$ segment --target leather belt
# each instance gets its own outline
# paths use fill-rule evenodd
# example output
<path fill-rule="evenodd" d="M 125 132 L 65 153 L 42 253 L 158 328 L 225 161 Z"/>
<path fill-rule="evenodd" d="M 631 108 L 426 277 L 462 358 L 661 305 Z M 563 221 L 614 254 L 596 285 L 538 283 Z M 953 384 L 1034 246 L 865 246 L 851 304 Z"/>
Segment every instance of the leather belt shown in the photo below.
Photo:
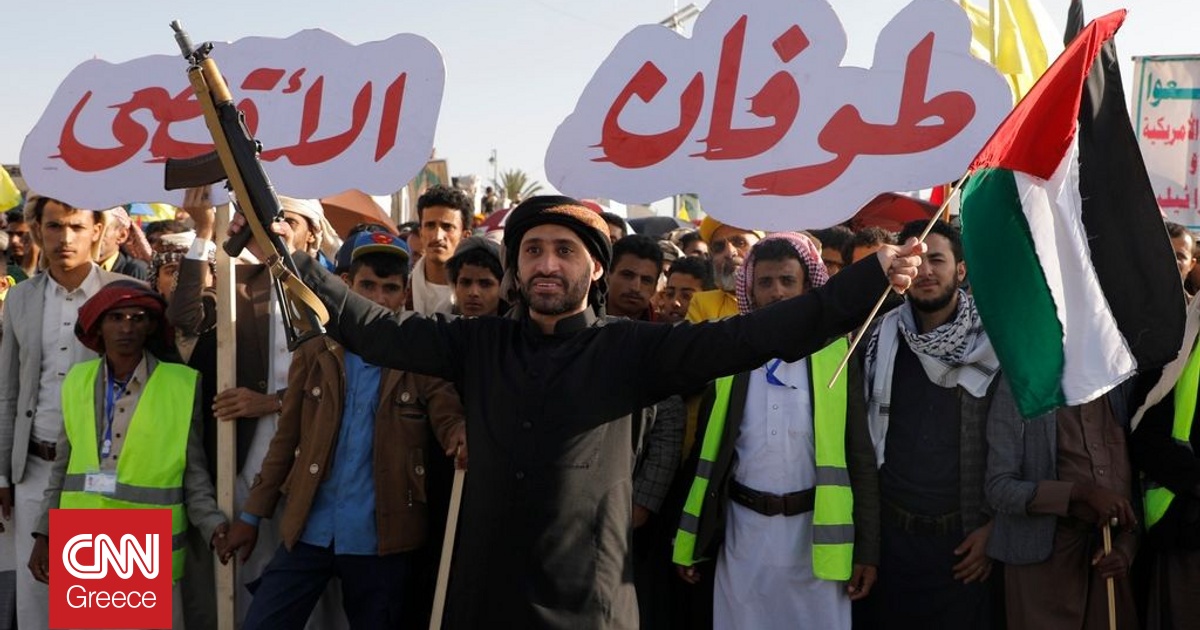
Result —
<path fill-rule="evenodd" d="M 910 534 L 926 536 L 942 536 L 952 534 L 962 535 L 962 523 L 961 512 L 957 511 L 948 514 L 937 516 L 927 516 L 909 512 L 887 501 L 883 501 L 881 507 L 881 514 L 883 522 L 890 526 L 898 528 Z"/>
<path fill-rule="evenodd" d="M 814 509 L 815 493 L 815 488 L 780 495 L 754 490 L 731 479 L 729 489 L 729 497 L 735 502 L 763 515 L 770 516 L 780 515 L 791 516 L 809 512 Z"/>
<path fill-rule="evenodd" d="M 56 444 L 49 442 L 42 442 L 31 439 L 29 441 L 28 454 L 36 456 L 46 461 L 54 462 L 56 458 Z"/>

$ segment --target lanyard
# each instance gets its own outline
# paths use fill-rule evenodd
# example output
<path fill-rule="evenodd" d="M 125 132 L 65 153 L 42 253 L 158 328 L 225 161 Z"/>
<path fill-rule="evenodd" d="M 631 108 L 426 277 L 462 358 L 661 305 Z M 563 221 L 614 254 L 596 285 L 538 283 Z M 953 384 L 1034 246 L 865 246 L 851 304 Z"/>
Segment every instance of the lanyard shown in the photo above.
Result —
<path fill-rule="evenodd" d="M 779 378 L 775 376 L 775 372 L 782 363 L 782 359 L 776 359 L 766 366 L 766 379 L 768 384 L 778 386 L 789 387 L 792 389 L 797 389 L 793 386 L 791 386 L 779 380 Z"/>
<path fill-rule="evenodd" d="M 132 378 L 132 374 L 123 381 L 117 381 L 110 370 L 106 370 L 107 374 L 107 380 L 105 414 L 106 421 L 105 430 L 100 453 L 100 461 L 106 460 L 112 453 L 112 439 L 115 405 L 118 398 L 115 393 L 119 391 L 123 393 Z"/>

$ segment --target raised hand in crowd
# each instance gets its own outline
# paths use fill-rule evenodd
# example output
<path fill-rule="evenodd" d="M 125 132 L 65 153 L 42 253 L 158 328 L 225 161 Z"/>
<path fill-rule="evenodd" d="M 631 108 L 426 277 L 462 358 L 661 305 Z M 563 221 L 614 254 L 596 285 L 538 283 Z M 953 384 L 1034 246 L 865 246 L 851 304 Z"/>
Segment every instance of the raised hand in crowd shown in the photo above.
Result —
<path fill-rule="evenodd" d="M 884 272 L 888 275 L 892 288 L 898 293 L 903 294 L 911 285 L 917 274 L 922 261 L 921 257 L 928 249 L 926 245 L 915 238 L 909 238 L 903 245 L 899 246 L 885 244 L 877 251 L 876 255 Z"/>
<path fill-rule="evenodd" d="M 214 240 L 215 208 L 211 202 L 211 186 L 186 189 L 182 209 L 192 218 L 197 238 L 205 239 L 210 241 Z"/>

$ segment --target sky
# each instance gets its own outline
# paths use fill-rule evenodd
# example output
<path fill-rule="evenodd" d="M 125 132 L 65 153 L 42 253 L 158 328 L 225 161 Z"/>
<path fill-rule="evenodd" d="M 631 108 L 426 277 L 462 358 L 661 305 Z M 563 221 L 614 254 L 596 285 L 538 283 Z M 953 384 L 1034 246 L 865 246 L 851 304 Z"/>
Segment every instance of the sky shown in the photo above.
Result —
<path fill-rule="evenodd" d="M 0 59 L 6 72 L 7 95 L 0 103 L 0 163 L 16 164 L 22 143 L 60 83 L 77 64 L 94 57 L 117 63 L 149 55 L 178 53 L 168 22 L 179 18 L 195 40 L 233 41 L 251 35 L 286 37 L 306 28 L 323 28 L 354 44 L 382 40 L 398 33 L 416 33 L 437 45 L 446 65 L 446 83 L 435 139 L 436 157 L 448 159 L 451 175 L 475 174 L 490 181 L 493 169 L 488 160 L 495 150 L 499 169 L 521 168 L 550 189 L 542 167 L 545 150 L 558 124 L 574 109 L 579 93 L 621 37 L 637 25 L 657 23 L 688 2 L 668 0 L 445 0 L 418 3 L 405 0 L 340 0 L 332 2 L 217 0 L 189 3 L 154 0 L 45 0 L 29 1 L 7 0 L 0 10 L 6 24 L 13 25 L 0 40 Z M 1132 55 L 1200 53 L 1194 26 L 1200 22 L 1200 3 L 1195 0 L 1084 0 L 1088 18 L 1121 8 L 1129 9 L 1129 17 L 1116 39 L 1128 94 Z M 870 66 L 876 36 L 884 26 L 909 0 L 829 0 L 842 22 L 849 41 L 844 65 Z M 1069 0 L 1040 0 L 1061 33 Z M 709 0 L 694 0 L 701 9 Z"/>

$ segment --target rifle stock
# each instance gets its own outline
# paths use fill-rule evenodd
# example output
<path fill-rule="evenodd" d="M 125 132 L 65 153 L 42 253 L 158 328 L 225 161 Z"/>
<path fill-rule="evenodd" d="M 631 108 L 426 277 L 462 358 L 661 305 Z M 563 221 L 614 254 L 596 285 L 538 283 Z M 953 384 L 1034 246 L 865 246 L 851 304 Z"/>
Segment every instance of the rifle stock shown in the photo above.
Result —
<path fill-rule="evenodd" d="M 214 60 L 208 56 L 213 47 L 210 42 L 195 48 L 177 20 L 171 24 L 184 57 L 190 62 L 187 73 L 215 146 L 214 153 L 185 160 L 167 160 L 165 185 L 169 189 L 183 187 L 179 185 L 208 185 L 224 179 L 235 200 L 235 206 L 246 218 L 247 228 L 225 241 L 224 250 L 230 257 L 238 256 L 252 237 L 269 253 L 265 262 L 270 268 L 280 302 L 290 351 L 309 338 L 323 334 L 328 315 L 322 303 L 298 278 L 298 272 L 282 238 L 270 229 L 270 225 L 281 217 L 282 209 L 277 195 L 258 158 L 261 147 L 246 127 L 241 113 L 235 106 L 233 97 Z"/>

